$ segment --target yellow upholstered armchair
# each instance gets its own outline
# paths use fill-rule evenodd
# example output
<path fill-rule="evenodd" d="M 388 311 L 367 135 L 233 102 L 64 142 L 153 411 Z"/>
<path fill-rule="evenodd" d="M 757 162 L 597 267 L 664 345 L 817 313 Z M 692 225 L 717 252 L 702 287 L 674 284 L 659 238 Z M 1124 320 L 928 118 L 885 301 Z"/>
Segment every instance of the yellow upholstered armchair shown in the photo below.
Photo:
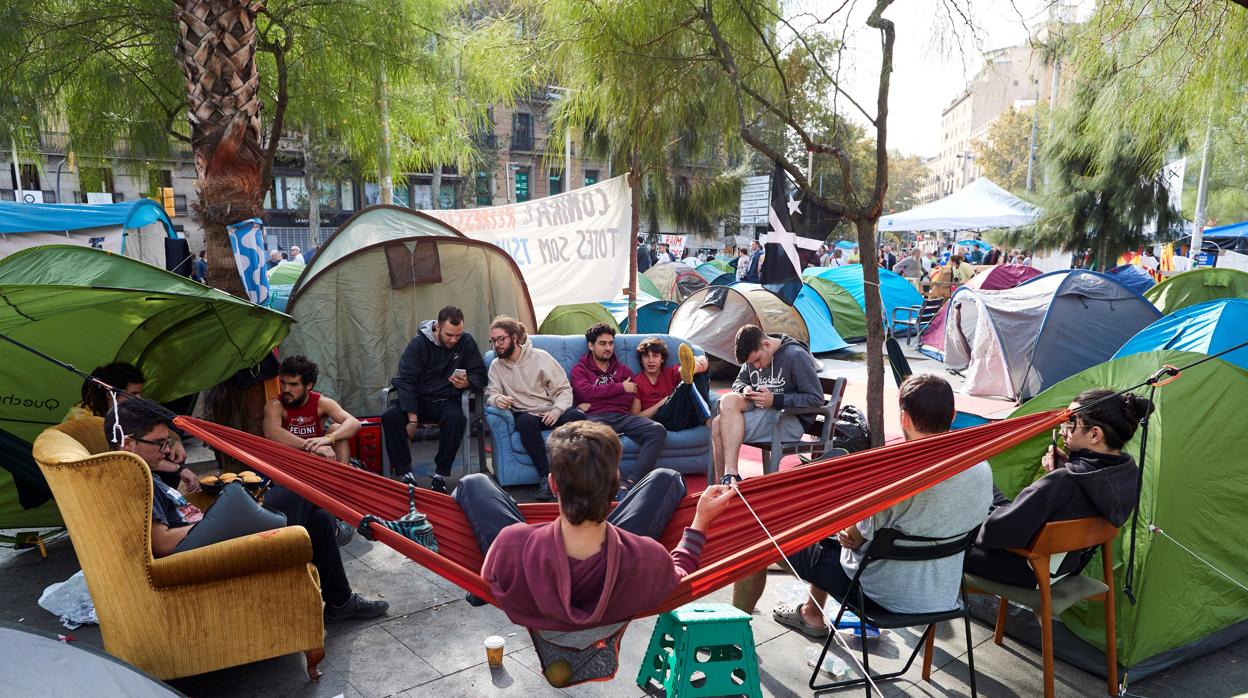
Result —
<path fill-rule="evenodd" d="M 34 441 L 33 454 L 48 481 L 69 532 L 98 615 L 106 651 L 163 680 L 192 675 L 295 652 L 306 652 L 309 676 L 318 678 L 316 666 L 324 656 L 323 608 L 316 569 L 311 564 L 311 543 L 305 528 L 296 526 L 250 535 L 154 560 L 151 543 L 153 483 L 148 466 L 134 454 L 108 450 L 101 418 L 86 418 L 48 428 Z"/>

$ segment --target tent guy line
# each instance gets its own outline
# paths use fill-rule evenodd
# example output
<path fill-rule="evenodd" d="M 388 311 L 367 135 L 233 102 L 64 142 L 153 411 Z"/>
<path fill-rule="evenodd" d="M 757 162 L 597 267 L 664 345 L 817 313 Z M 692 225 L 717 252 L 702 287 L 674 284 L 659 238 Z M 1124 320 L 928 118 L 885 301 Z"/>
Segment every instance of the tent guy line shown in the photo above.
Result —
<path fill-rule="evenodd" d="M 1240 582 L 1210 562 L 1169 535 L 1154 523 L 1149 523 L 1148 530 L 1152 533 L 1160 534 L 1164 538 L 1173 543 L 1193 557 L 1246 592 L 1248 592 L 1248 586 Z"/>

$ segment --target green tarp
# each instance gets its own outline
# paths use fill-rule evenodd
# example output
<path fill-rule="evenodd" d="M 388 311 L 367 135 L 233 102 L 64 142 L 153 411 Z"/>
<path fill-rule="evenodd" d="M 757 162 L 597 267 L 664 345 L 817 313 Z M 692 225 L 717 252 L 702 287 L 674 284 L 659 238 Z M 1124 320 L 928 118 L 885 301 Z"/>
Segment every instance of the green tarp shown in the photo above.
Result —
<path fill-rule="evenodd" d="M 286 262 L 275 267 L 268 272 L 268 277 L 270 286 L 281 285 L 289 285 L 293 286 L 304 270 L 306 265 L 301 263 L 293 262 Z"/>
<path fill-rule="evenodd" d="M 87 372 L 112 361 L 127 361 L 137 365 L 146 373 L 145 396 L 163 402 L 201 391 L 256 363 L 286 336 L 291 318 L 139 261 L 83 246 L 54 245 L 26 249 L 0 261 L 0 332 Z M 80 396 L 82 379 L 7 342 L 0 342 L 0 428 L 30 442 L 47 426 L 58 423 Z M 0 470 L 0 528 L 59 525 L 59 513 L 50 505 L 23 511 L 17 503 L 17 494 L 9 472 Z"/>
<path fill-rule="evenodd" d="M 1184 371 L 1178 380 L 1156 391 L 1156 410 L 1151 421 L 1137 534 L 1135 591 L 1139 605 L 1132 605 L 1121 592 L 1129 553 L 1129 520 L 1114 544 L 1118 658 L 1123 666 L 1146 674 L 1217 646 L 1213 634 L 1248 619 L 1248 595 L 1217 570 L 1244 581 L 1248 563 L 1248 548 L 1239 542 L 1248 523 L 1248 469 L 1244 468 L 1248 431 L 1243 426 L 1243 416 L 1248 409 L 1248 371 L 1217 359 Z M 1054 385 L 1014 412 L 1013 417 L 1068 405 L 1079 392 L 1093 388 L 1123 389 L 1141 383 L 1164 364 L 1183 366 L 1204 358 L 1200 353 L 1161 351 L 1131 355 L 1090 368 Z M 1042 474 L 1039 461 L 1050 440 L 1047 433 L 990 459 L 996 485 L 1011 498 Z M 1104 651 L 1103 610 L 1099 603 L 1082 603 L 1061 616 L 1062 623 L 1081 639 Z M 1100 555 L 1086 566 L 1085 573 L 1099 579 Z M 1140 432 L 1123 450 L 1138 459 Z M 1166 536 L 1149 532 L 1153 524 L 1165 532 Z"/>
<path fill-rule="evenodd" d="M 1169 278 L 1146 291 L 1143 295 L 1158 308 L 1163 315 L 1168 315 L 1176 310 L 1207 301 L 1225 298 L 1248 298 L 1248 273 L 1229 268 L 1201 268 L 1178 274 Z"/>

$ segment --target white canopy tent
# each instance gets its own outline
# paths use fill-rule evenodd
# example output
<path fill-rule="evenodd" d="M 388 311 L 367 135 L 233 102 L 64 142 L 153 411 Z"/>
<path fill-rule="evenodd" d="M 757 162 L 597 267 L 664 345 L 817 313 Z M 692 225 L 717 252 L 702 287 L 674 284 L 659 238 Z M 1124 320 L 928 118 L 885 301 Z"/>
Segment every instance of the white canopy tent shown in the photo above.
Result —
<path fill-rule="evenodd" d="M 946 197 L 904 212 L 882 216 L 878 226 L 880 231 L 978 230 L 997 228 L 1013 228 L 1034 222 L 1040 213 L 1039 209 L 1011 194 L 986 178 L 980 177 L 962 189 Z"/>

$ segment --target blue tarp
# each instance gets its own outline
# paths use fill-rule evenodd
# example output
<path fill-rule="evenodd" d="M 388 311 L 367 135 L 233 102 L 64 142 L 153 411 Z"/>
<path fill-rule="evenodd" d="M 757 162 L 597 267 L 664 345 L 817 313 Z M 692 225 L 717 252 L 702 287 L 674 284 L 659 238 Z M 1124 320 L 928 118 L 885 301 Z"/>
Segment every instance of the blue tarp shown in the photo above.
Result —
<path fill-rule="evenodd" d="M 1240 237 L 1244 237 L 1248 236 L 1248 221 L 1212 228 L 1204 229 L 1202 233 L 1202 238 L 1218 237 L 1223 238 Z"/>
<path fill-rule="evenodd" d="M 1158 320 L 1137 333 L 1114 355 L 1114 359 L 1130 355 L 1160 350 L 1177 350 L 1213 354 L 1239 344 L 1248 339 L 1244 329 L 1248 327 L 1248 299 L 1229 298 L 1210 301 L 1180 309 Z M 1220 358 L 1248 370 L 1248 348 L 1241 348 Z"/>
<path fill-rule="evenodd" d="M 161 205 L 153 199 L 140 198 L 133 201 L 110 204 L 47 204 L 0 202 L 0 234 L 13 234 L 69 231 L 108 227 L 139 228 L 160 221 L 171 239 L 176 237 L 172 222 Z"/>
<path fill-rule="evenodd" d="M 858 248 L 858 243 L 849 241 L 842 240 L 837 242 L 834 247 L 845 250 L 854 249 Z"/>
<path fill-rule="evenodd" d="M 1156 283 L 1147 270 L 1140 266 L 1132 264 L 1124 264 L 1110 269 L 1107 273 L 1138 294 L 1143 294 Z"/>
<path fill-rule="evenodd" d="M 972 246 L 980 248 L 982 251 L 986 252 L 992 249 L 992 245 L 984 241 L 971 239 L 967 239 L 956 242 L 957 247 L 968 247 Z"/>
<path fill-rule="evenodd" d="M 851 347 L 837 332 L 834 327 L 830 310 L 826 303 L 816 290 L 804 283 L 793 305 L 807 324 L 810 343 L 809 347 L 812 353 L 833 352 Z"/>

